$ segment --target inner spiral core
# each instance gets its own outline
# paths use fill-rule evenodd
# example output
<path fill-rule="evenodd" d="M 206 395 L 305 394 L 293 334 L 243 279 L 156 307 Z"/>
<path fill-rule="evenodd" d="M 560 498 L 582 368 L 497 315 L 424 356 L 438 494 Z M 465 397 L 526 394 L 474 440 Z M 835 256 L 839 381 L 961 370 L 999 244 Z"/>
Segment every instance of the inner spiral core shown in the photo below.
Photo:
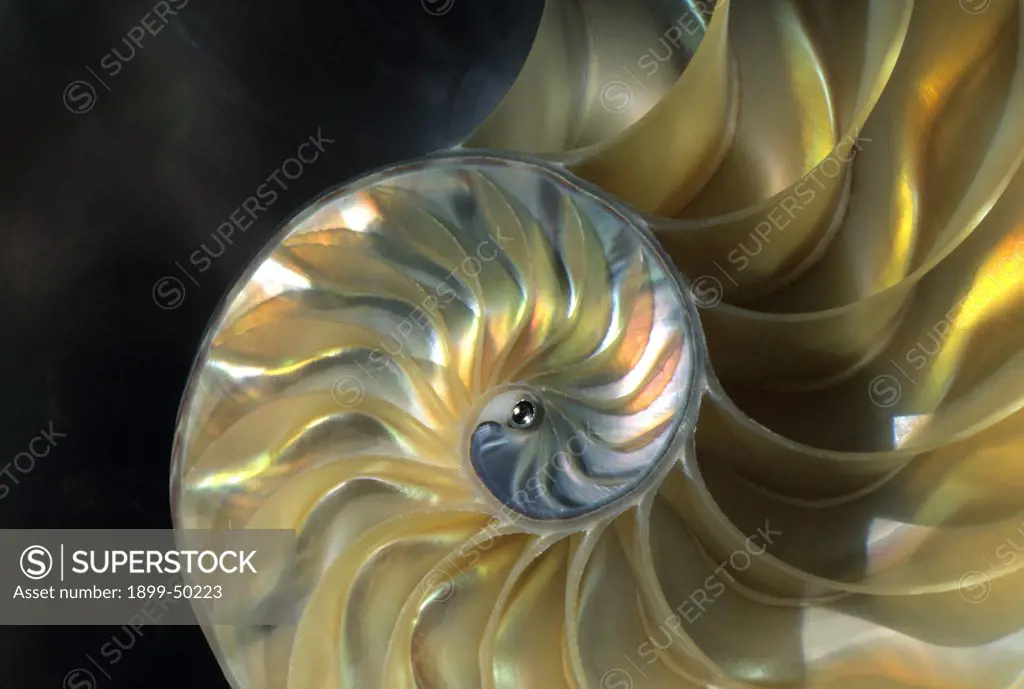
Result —
<path fill-rule="evenodd" d="M 513 407 L 509 417 L 509 425 L 513 427 L 525 430 L 534 426 L 538 420 L 540 411 L 532 400 L 525 398 L 519 400 Z"/>

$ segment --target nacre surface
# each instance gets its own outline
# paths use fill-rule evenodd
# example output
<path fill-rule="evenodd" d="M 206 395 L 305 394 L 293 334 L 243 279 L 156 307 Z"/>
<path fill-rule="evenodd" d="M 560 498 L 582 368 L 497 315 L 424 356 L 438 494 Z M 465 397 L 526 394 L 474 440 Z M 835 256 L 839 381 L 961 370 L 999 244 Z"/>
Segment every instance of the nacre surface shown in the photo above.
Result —
<path fill-rule="evenodd" d="M 1024 15 L 1019 0 L 729 0 L 718 3 L 693 55 L 660 63 L 651 89 L 592 52 L 608 42 L 557 43 L 575 3 L 552 1 L 512 107 L 551 117 L 542 131 L 513 116 L 487 129 L 487 145 L 542 154 L 572 172 L 489 154 L 446 159 L 467 169 L 397 193 L 365 192 L 396 170 L 357 183 L 372 200 L 320 215 L 314 204 L 281 237 L 305 226 L 275 263 L 276 244 L 239 283 L 201 353 L 181 417 L 173 477 L 175 522 L 184 526 L 283 526 L 299 532 L 307 568 L 297 627 L 206 630 L 230 678 L 241 688 L 659 689 L 693 687 L 836 689 L 1017 689 L 1024 683 L 1024 65 Z M 546 240 L 498 243 L 502 257 L 445 289 L 444 338 L 408 320 L 409 310 L 379 309 L 390 300 L 412 305 L 473 252 L 457 236 L 483 241 L 507 223 Z M 657 30 L 650 45 L 626 41 L 609 49 L 635 75 L 666 49 Z M 479 165 L 528 169 L 551 183 L 476 180 Z M 371 352 L 401 343 L 405 366 L 371 368 Z M 537 70 L 545 50 L 586 57 L 559 71 Z M 511 416 L 524 399 L 536 413 L 524 429 Z M 422 272 L 414 258 L 442 267 Z"/>

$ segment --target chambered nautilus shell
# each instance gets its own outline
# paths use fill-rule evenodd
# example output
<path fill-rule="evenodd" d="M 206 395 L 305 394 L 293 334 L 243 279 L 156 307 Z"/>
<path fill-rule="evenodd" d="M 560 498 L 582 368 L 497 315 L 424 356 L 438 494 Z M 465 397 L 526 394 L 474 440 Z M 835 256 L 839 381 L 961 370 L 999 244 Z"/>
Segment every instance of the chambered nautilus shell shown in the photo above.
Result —
<path fill-rule="evenodd" d="M 229 294 L 202 347 L 182 408 L 172 466 L 172 506 L 176 528 L 293 529 L 299 541 L 296 571 L 264 582 L 295 619 L 275 626 L 206 625 L 206 632 L 231 684 L 239 689 L 666 689 L 687 687 L 821 689 L 1007 689 L 1024 687 L 1024 5 L 1022 0 L 728 0 L 719 2 L 548 0 L 533 47 L 509 93 L 459 148 L 387 168 L 325 194 L 289 221 Z"/>

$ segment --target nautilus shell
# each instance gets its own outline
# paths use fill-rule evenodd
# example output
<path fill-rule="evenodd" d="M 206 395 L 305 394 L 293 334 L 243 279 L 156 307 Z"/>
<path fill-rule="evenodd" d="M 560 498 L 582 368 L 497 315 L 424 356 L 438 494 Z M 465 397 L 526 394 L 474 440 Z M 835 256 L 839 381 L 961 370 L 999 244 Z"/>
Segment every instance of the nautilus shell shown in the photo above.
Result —
<path fill-rule="evenodd" d="M 1024 4 L 1016 0 L 733 0 L 716 2 L 549 0 L 522 73 L 505 98 L 459 149 L 392 166 L 328 192 L 289 221 L 229 294 L 202 346 L 182 407 L 172 465 L 172 507 L 177 528 L 294 529 L 299 551 L 297 576 L 272 579 L 295 622 L 273 626 L 206 626 L 227 678 L 240 689 L 667 689 L 691 687 L 821 689 L 1007 689 L 1024 687 Z"/>

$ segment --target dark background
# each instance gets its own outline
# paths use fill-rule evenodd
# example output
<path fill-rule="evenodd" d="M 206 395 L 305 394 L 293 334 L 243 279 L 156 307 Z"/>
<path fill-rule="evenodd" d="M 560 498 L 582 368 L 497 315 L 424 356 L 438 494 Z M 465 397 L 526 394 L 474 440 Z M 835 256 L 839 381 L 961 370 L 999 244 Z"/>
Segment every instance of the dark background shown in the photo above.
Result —
<path fill-rule="evenodd" d="M 3 388 L 0 439 L 0 483 L 10 488 L 0 501 L 0 528 L 169 528 L 169 458 L 177 408 L 197 346 L 219 300 L 278 225 L 319 192 L 369 169 L 455 144 L 480 121 L 512 81 L 529 47 L 542 0 L 168 0 L 179 11 L 163 25 L 153 13 L 156 0 L 0 0 L 0 364 Z M 198 627 L 152 627 L 133 635 L 118 627 L 0 627 L 0 689 L 113 689 L 227 687 Z M 229 215 L 318 129 L 333 142 L 244 234 L 235 233 L 223 254 L 201 275 L 188 259 Z M 49 453 L 24 472 L 10 464 L 50 424 L 60 436 Z M 144 34 L 138 48 L 124 37 L 145 19 L 158 35 Z M 116 638 L 124 650 L 116 663 L 102 657 L 99 649 Z"/>

